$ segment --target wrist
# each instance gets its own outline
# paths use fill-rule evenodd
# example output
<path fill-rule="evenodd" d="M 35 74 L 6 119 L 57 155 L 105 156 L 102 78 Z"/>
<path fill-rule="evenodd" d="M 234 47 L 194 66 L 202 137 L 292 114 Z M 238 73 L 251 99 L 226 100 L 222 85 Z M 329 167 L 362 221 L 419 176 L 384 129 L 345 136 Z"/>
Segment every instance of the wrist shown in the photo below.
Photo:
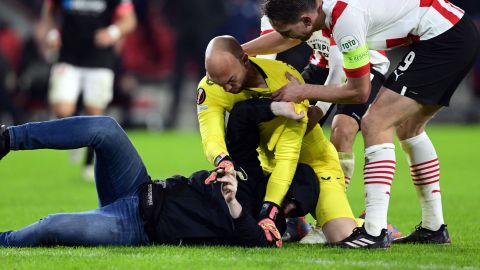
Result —
<path fill-rule="evenodd" d="M 117 25 L 113 24 L 107 27 L 107 31 L 111 38 L 115 41 L 119 40 L 120 39 L 122 34 L 120 29 Z"/>
<path fill-rule="evenodd" d="M 221 163 L 220 162 L 224 161 L 225 160 L 232 161 L 230 157 L 226 154 L 223 152 L 217 156 L 214 160 L 214 165 L 217 166 Z"/>
<path fill-rule="evenodd" d="M 270 219 L 274 221 L 276 220 L 279 213 L 279 206 L 276 204 L 275 203 L 266 201 L 266 202 L 263 203 L 262 208 L 259 215 L 259 219 L 263 219 L 266 218 Z"/>
<path fill-rule="evenodd" d="M 309 98 L 307 96 L 308 87 L 307 89 L 306 84 L 301 84 L 300 87 L 301 91 L 300 92 L 300 101 L 302 101 Z"/>
<path fill-rule="evenodd" d="M 235 198 L 229 202 L 227 202 L 227 205 L 229 209 L 230 214 L 233 219 L 236 219 L 240 217 L 242 213 L 242 207 L 236 198 Z"/>
<path fill-rule="evenodd" d="M 46 37 L 47 41 L 53 41 L 57 40 L 60 36 L 60 35 L 59 31 L 55 28 L 52 29 L 47 32 L 47 33 Z"/>
<path fill-rule="evenodd" d="M 276 101 L 272 102 L 271 101 L 270 107 L 270 111 L 271 111 L 273 115 L 278 116 L 279 114 L 279 105 L 280 103 Z"/>

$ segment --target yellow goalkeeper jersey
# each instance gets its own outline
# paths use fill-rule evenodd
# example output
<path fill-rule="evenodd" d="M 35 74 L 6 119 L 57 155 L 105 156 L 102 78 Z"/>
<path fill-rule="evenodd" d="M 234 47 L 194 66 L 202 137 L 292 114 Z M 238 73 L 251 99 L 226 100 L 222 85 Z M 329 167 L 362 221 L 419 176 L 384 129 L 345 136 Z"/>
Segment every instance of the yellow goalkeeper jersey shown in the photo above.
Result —
<path fill-rule="evenodd" d="M 271 121 L 260 124 L 260 144 L 258 149 L 260 162 L 264 171 L 271 174 L 268 182 L 265 200 L 280 205 L 286 194 L 293 178 L 297 164 L 301 162 L 310 165 L 315 171 L 319 179 L 333 178 L 340 184 L 343 180 L 343 176 L 335 149 L 325 137 L 321 129 L 318 125 L 304 137 L 308 120 L 306 117 L 299 122 L 281 117 L 276 117 Z M 287 71 L 303 83 L 303 79 L 298 71 L 288 64 L 275 60 L 252 58 L 250 60 L 262 69 L 267 88 L 253 88 L 245 89 L 237 94 L 228 93 L 220 86 L 204 78 L 199 84 L 197 90 L 197 109 L 199 125 L 205 156 L 213 164 L 216 157 L 222 153 L 228 154 L 225 142 L 225 116 L 237 102 L 248 99 L 261 97 L 270 98 L 271 94 L 289 82 L 285 75 Z M 309 102 L 305 101 L 300 104 L 295 104 L 297 112 L 303 111 L 306 116 Z M 317 216 L 325 216 L 321 212 Z"/>

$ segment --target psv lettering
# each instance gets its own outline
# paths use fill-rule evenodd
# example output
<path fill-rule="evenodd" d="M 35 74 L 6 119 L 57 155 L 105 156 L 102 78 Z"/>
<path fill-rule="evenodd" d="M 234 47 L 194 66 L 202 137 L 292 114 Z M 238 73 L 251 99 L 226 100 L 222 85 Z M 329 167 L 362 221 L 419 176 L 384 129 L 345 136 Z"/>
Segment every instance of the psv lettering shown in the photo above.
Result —
<path fill-rule="evenodd" d="M 329 46 L 328 46 L 324 44 L 314 43 L 315 44 L 311 44 L 313 45 L 313 49 L 324 52 L 328 52 L 329 50 Z"/>

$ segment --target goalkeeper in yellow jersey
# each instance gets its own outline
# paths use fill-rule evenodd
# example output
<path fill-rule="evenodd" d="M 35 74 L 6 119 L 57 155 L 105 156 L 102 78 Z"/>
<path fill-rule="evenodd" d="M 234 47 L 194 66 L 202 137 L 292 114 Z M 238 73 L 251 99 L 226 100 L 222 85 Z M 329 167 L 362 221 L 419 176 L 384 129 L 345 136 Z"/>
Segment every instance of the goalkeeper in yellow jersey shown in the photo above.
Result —
<path fill-rule="evenodd" d="M 264 174 L 270 175 L 262 208 L 259 216 L 255 209 L 247 209 L 259 217 L 259 225 L 275 219 L 279 208 L 290 185 L 298 163 L 305 163 L 313 168 L 320 182 L 320 194 L 314 215 L 325 233 L 328 242 L 338 242 L 349 236 L 357 225 L 344 191 L 345 187 L 344 177 L 335 148 L 323 134 L 321 128 L 317 125 L 306 135 L 308 102 L 292 105 L 299 116 L 306 116 L 299 120 L 288 119 L 284 117 L 277 117 L 270 121 L 259 124 L 259 135 L 258 160 L 252 160 L 253 163 L 260 161 Z M 237 41 L 231 36 L 221 36 L 213 39 L 207 47 L 205 59 L 207 74 L 199 84 L 197 91 L 197 112 L 204 151 L 208 160 L 216 167 L 207 181 L 214 180 L 217 173 L 234 170 L 244 177 L 249 174 L 249 168 L 239 168 L 229 156 L 225 141 L 225 116 L 238 101 L 257 98 L 269 98 L 273 92 L 289 82 L 285 76 L 286 71 L 302 81 L 302 77 L 293 67 L 280 61 L 252 58 L 245 54 Z M 251 174 L 247 185 L 256 186 Z M 270 104 L 272 110 L 276 109 L 275 104 Z"/>

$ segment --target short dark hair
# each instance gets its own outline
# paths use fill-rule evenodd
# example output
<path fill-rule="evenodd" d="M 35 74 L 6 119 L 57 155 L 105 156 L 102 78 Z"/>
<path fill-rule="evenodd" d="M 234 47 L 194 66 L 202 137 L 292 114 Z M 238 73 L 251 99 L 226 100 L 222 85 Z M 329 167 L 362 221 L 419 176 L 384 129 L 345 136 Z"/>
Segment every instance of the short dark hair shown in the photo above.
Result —
<path fill-rule="evenodd" d="M 286 24 L 296 23 L 300 18 L 301 14 L 316 8 L 316 0 L 264 0 L 262 6 L 262 11 L 270 20 Z"/>

